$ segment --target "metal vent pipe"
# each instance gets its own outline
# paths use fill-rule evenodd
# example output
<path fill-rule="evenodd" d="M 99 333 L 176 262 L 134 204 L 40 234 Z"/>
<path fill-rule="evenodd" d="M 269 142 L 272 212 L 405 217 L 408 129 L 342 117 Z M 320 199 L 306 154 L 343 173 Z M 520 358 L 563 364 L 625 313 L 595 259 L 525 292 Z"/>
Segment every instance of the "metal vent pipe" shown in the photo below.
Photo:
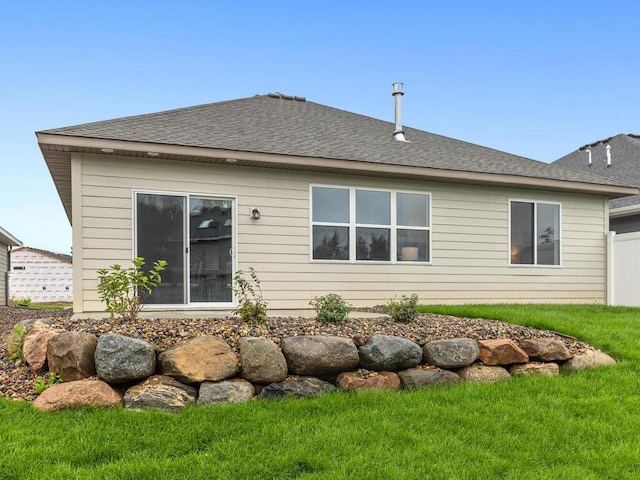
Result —
<path fill-rule="evenodd" d="M 397 82 L 392 84 L 392 95 L 394 96 L 395 104 L 395 129 L 393 135 L 394 140 L 399 141 L 406 141 L 403 130 L 402 125 L 402 103 L 401 99 L 404 94 L 404 83 Z"/>

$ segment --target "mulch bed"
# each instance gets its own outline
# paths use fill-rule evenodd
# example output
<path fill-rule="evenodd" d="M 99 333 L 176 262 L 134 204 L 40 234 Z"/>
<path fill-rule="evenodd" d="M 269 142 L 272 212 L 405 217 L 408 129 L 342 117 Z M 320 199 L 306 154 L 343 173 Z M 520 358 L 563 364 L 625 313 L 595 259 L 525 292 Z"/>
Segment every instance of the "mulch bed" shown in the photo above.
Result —
<path fill-rule="evenodd" d="M 148 341 L 163 350 L 184 340 L 200 335 L 212 335 L 221 337 L 237 351 L 237 342 L 240 337 L 253 336 L 270 338 L 279 344 L 282 338 L 298 335 L 335 335 L 355 339 L 358 344 L 374 334 L 396 335 L 410 339 L 421 345 L 431 340 L 464 337 L 478 339 L 509 338 L 516 341 L 528 338 L 559 338 L 573 353 L 587 349 L 585 344 L 571 337 L 554 332 L 483 319 L 475 319 L 433 314 L 423 314 L 410 324 L 398 323 L 384 316 L 364 319 L 349 319 L 339 324 L 325 324 L 314 319 L 286 317 L 269 317 L 263 324 L 251 325 L 234 318 L 202 318 L 184 319 L 168 318 L 138 319 L 133 322 L 111 319 L 96 320 L 86 319 L 71 319 L 71 311 L 47 311 L 6 307 L 0 307 L 0 338 L 5 339 L 15 324 L 23 320 L 37 318 L 53 318 L 53 326 L 70 331 L 88 332 L 98 336 L 108 332 L 118 333 Z M 36 396 L 32 385 L 37 375 L 24 365 L 17 366 L 9 359 L 6 344 L 3 340 L 0 345 L 0 395 L 18 400 L 33 400 Z M 376 313 L 380 311 L 378 307 L 372 307 L 369 311 Z"/>

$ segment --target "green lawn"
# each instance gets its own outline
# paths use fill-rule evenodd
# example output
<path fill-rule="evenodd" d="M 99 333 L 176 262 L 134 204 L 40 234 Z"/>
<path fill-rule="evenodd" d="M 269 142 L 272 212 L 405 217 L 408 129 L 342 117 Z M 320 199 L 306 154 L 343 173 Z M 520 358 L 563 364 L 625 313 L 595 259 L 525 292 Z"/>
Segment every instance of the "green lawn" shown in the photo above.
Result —
<path fill-rule="evenodd" d="M 187 409 L 178 414 L 116 410 L 91 410 L 50 414 L 39 413 L 26 404 L 0 400 L 0 479 L 93 479 L 175 478 L 276 479 L 304 478 L 309 479 L 492 479 L 496 478 L 531 479 L 640 479 L 640 309 L 609 308 L 602 306 L 496 306 L 423 307 L 429 311 L 465 316 L 492 318 L 568 333 L 601 348 L 620 360 L 618 365 L 554 377 L 516 378 L 509 382 L 492 385 L 464 384 L 410 392 L 329 394 L 312 400 L 253 401 L 246 405 Z"/>

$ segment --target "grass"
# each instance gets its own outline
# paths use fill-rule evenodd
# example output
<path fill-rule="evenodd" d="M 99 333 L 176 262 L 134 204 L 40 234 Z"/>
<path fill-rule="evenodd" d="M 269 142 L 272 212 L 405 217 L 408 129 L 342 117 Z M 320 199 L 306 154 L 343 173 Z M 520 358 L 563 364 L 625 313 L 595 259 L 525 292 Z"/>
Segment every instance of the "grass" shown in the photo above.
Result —
<path fill-rule="evenodd" d="M 140 479 L 172 478 L 269 479 L 387 479 L 550 479 L 639 479 L 640 442 L 636 441 L 640 427 L 640 310 L 594 306 L 493 306 L 423 307 L 429 311 L 465 316 L 501 319 L 570 334 L 592 343 L 618 358 L 618 365 L 554 377 L 526 377 L 495 385 L 460 384 L 447 387 L 390 393 L 337 393 L 310 400 L 253 401 L 248 404 L 186 409 L 175 415 L 156 411 L 136 412 L 122 409 L 72 411 L 44 415 L 27 404 L 0 400 L 0 479 Z"/>

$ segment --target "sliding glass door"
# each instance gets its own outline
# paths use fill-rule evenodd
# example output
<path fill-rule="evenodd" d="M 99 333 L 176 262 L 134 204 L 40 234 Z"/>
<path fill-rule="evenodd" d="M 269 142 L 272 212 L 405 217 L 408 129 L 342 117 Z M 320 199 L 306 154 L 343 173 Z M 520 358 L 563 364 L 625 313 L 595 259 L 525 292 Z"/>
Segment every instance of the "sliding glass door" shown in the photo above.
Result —
<path fill-rule="evenodd" d="M 144 301 L 148 304 L 180 305 L 199 304 L 232 304 L 233 298 L 230 286 L 234 272 L 234 199 L 211 197 L 137 192 L 135 196 L 136 214 L 136 255 L 144 257 L 148 268 L 157 260 L 163 259 L 168 262 L 161 285 Z"/>

